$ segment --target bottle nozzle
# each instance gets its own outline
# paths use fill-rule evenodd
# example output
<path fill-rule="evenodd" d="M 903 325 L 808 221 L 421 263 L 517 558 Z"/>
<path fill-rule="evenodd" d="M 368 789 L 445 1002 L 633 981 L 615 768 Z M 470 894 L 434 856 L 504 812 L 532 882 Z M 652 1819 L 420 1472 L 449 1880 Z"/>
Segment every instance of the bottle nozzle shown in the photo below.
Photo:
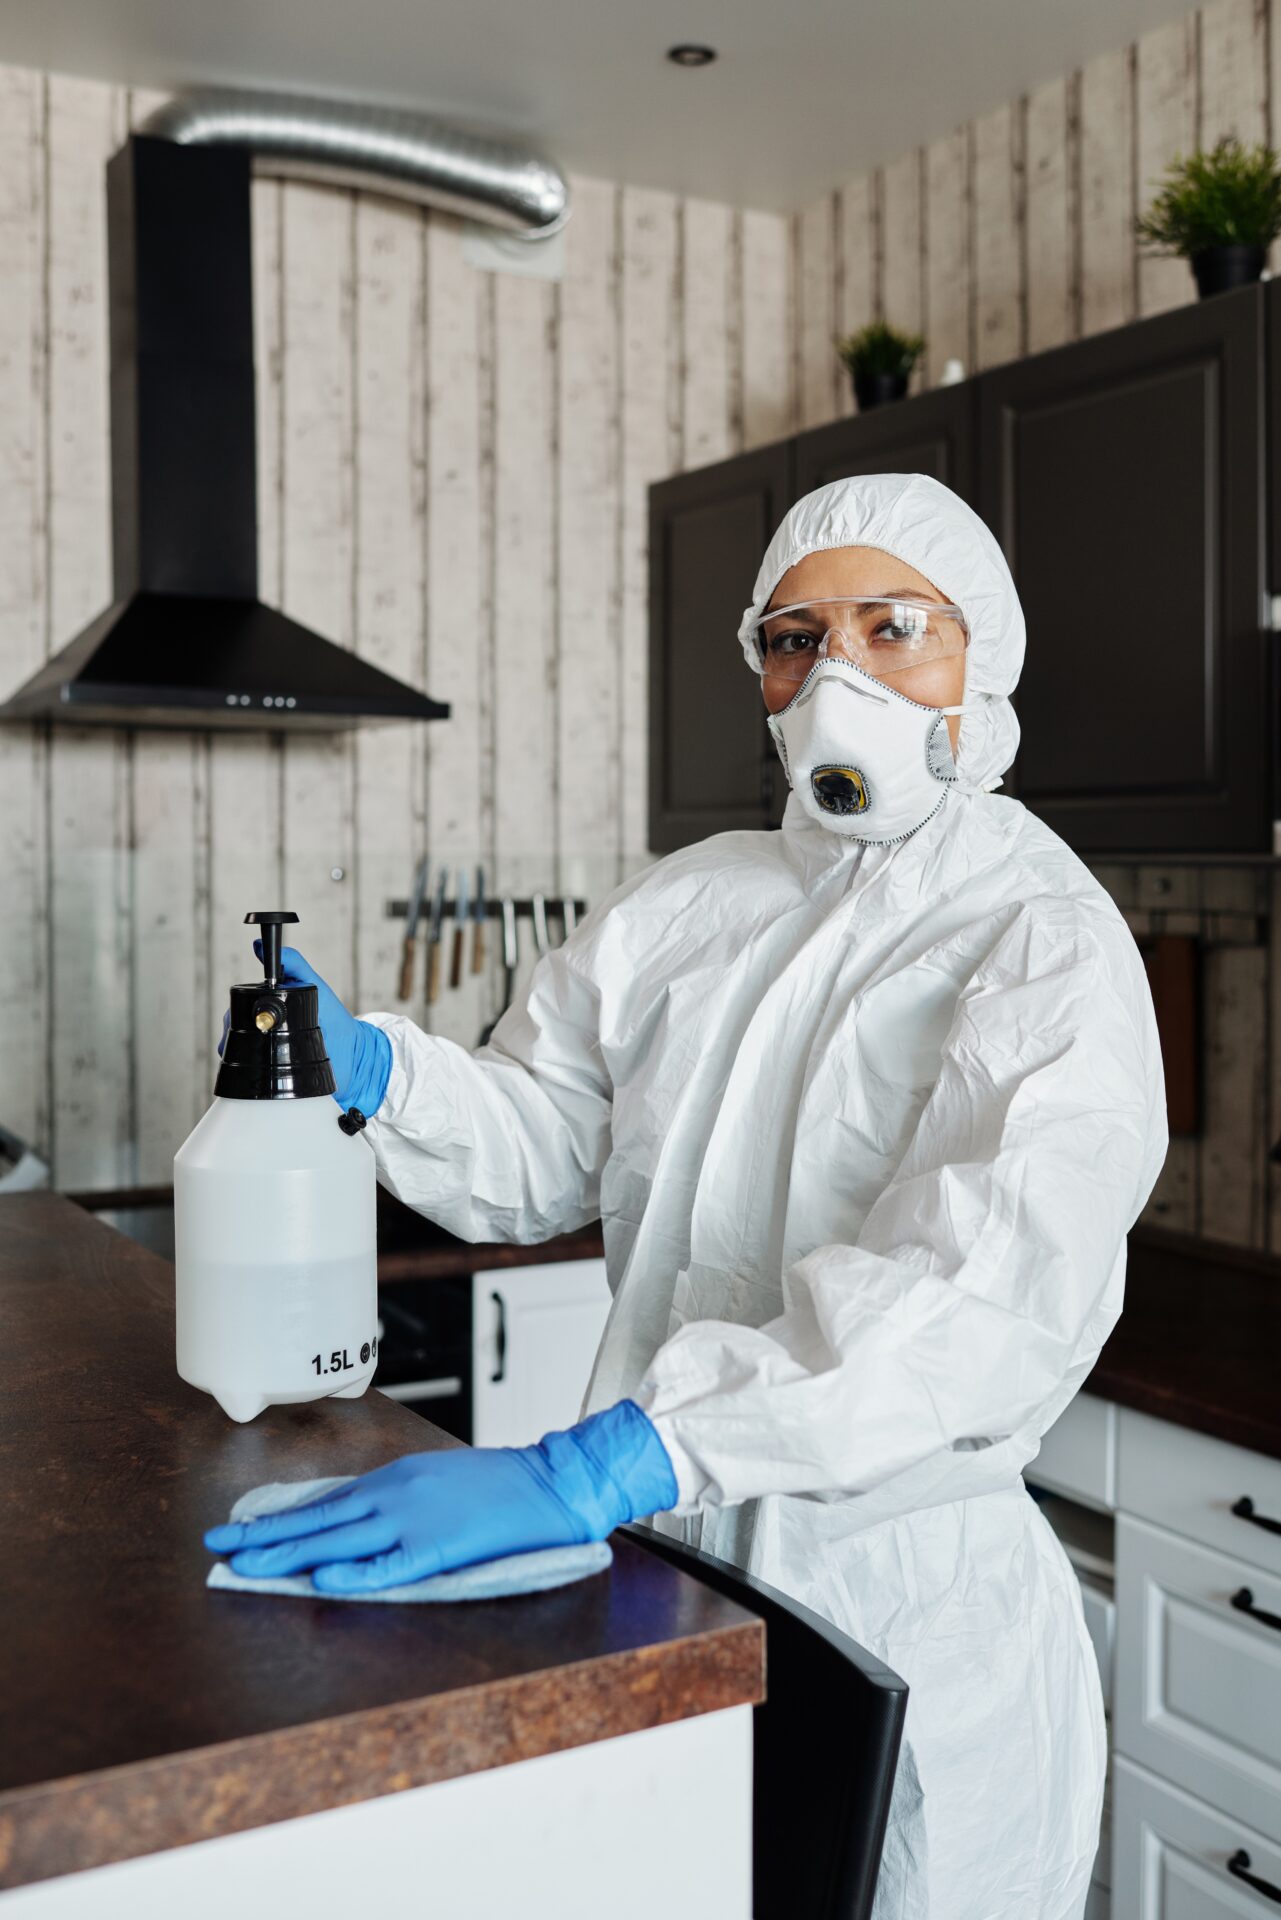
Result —
<path fill-rule="evenodd" d="M 281 927 L 285 924 L 297 924 L 298 916 L 295 912 L 284 910 L 261 910 L 246 913 L 245 924 L 258 924 L 262 931 L 262 957 L 266 985 L 274 987 L 279 983 L 282 944 Z"/>

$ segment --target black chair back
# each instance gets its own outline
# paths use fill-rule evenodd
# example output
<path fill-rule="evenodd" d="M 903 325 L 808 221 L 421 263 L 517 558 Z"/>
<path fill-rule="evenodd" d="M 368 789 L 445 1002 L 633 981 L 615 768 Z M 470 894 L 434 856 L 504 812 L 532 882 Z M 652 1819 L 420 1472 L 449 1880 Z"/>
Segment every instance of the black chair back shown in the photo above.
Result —
<path fill-rule="evenodd" d="M 754 1710 L 753 1851 L 753 1920 L 868 1920 L 874 1899 L 907 1702 L 908 1686 L 898 1675 L 825 1620 L 756 1577 L 644 1527 L 628 1527 L 627 1536 L 764 1619 L 766 1630 L 766 1701 Z"/>

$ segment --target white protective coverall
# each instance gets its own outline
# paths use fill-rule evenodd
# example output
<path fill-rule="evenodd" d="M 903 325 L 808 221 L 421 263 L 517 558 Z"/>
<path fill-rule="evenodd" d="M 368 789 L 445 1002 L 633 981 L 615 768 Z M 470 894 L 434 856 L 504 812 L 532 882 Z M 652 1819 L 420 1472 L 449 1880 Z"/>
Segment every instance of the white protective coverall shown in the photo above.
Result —
<path fill-rule="evenodd" d="M 587 1398 L 590 1411 L 633 1395 L 658 1426 L 701 1547 L 752 1571 L 827 1617 L 907 1679 L 911 1695 L 875 1914 L 886 1920 L 1067 1920 L 1082 1913 L 1098 1829 L 1105 1756 L 1100 1688 L 1073 1572 L 1020 1475 L 1088 1372 L 1121 1308 L 1127 1231 L 1149 1195 L 1167 1147 L 1162 1075 L 1149 992 L 1131 936 L 1109 898 L 1064 844 L 1017 802 L 988 791 L 1012 757 L 1018 730 L 1009 702 L 1024 652 L 1022 611 L 999 547 L 970 510 L 936 481 L 892 474 L 837 482 L 796 504 L 768 548 L 744 628 L 788 568 L 812 550 L 867 544 L 902 559 L 963 608 L 971 633 L 956 783 L 939 812 L 896 846 L 867 847 L 824 828 L 789 797 L 781 832 L 727 832 L 675 853 L 627 882 L 537 967 L 528 990 L 477 1053 L 380 1013 L 395 1056 L 385 1102 L 367 1129 L 385 1186 L 465 1240 L 535 1241 L 602 1217 L 613 1305 Z"/>

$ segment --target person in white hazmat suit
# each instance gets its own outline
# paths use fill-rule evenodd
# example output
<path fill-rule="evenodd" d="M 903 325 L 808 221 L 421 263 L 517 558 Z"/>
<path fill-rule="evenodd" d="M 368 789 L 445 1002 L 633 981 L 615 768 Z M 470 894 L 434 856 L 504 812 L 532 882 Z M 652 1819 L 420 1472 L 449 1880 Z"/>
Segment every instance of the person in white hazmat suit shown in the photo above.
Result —
<path fill-rule="evenodd" d="M 1121 1308 L 1126 1234 L 1150 1192 L 1167 1149 L 1162 1078 L 1149 990 L 1122 917 L 1079 860 L 1017 801 L 994 794 L 1018 742 L 1011 702 L 1025 647 L 1021 607 L 997 543 L 968 507 L 932 479 L 885 475 L 836 482 L 793 506 L 768 548 L 740 632 L 792 785 L 780 832 L 728 832 L 678 852 L 630 880 L 538 965 L 527 992 L 475 1054 L 391 1014 L 368 1015 L 360 1042 L 375 1065 L 369 1135 L 385 1186 L 465 1240 L 535 1241 L 602 1218 L 613 1302 L 579 1428 L 547 1439 L 524 1478 L 596 1529 L 665 1507 L 658 1524 L 751 1571 L 825 1616 L 904 1676 L 911 1692 L 875 1913 L 891 1920 L 1069 1920 L 1083 1911 L 1099 1824 L 1105 1753 L 1099 1681 L 1072 1571 L 1020 1475 L 1088 1372 Z M 316 1586 L 371 1584 L 430 1566 L 414 1543 L 450 1536 L 431 1566 L 481 1555 L 420 1491 L 417 1533 L 400 1489 L 360 1507 L 307 1541 L 240 1528 L 238 1566 L 250 1573 L 314 1566 Z M 553 1543 L 551 1521 L 494 1521 L 535 1497 L 496 1481 L 486 1551 Z M 335 1054 L 346 1013 L 334 1002 L 325 1031 Z"/>

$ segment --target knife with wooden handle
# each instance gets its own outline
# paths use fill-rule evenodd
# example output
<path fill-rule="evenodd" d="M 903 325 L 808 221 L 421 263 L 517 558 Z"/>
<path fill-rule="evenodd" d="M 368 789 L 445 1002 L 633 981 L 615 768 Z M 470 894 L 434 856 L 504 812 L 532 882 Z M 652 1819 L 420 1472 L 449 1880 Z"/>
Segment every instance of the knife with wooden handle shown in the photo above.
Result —
<path fill-rule="evenodd" d="M 440 981 L 444 910 L 449 874 L 449 868 L 442 866 L 432 903 L 429 927 L 429 952 L 427 998 L 429 1004 L 434 1003 L 438 997 Z"/>
<path fill-rule="evenodd" d="M 477 865 L 475 872 L 476 887 L 473 908 L 474 925 L 471 964 L 471 972 L 476 975 L 483 971 L 485 963 L 485 940 L 487 916 L 484 869 L 482 865 Z"/>
<path fill-rule="evenodd" d="M 454 929 L 450 976 L 450 988 L 455 991 L 461 985 L 466 927 L 469 915 L 468 883 L 465 871 L 459 868 L 457 876 L 454 909 Z"/>
<path fill-rule="evenodd" d="M 405 937 L 403 942 L 401 964 L 398 986 L 398 997 L 402 1002 L 411 998 L 416 957 L 417 933 L 428 882 L 429 858 L 424 855 L 417 868 L 407 908 Z"/>

